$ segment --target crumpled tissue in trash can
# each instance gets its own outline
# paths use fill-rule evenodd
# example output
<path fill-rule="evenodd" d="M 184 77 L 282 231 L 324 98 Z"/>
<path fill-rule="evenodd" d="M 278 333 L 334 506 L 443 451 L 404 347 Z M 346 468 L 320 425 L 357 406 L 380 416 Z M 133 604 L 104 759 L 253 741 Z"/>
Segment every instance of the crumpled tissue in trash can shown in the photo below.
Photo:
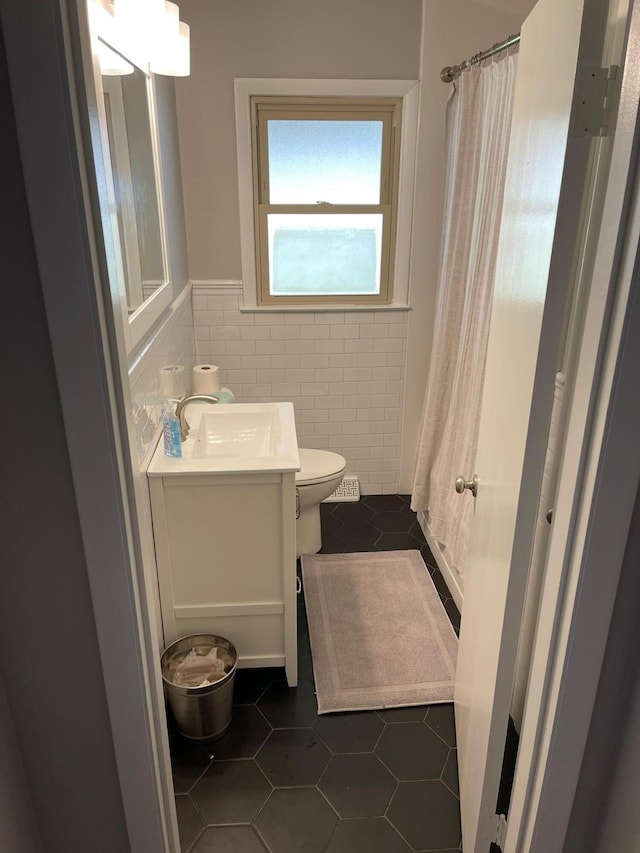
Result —
<path fill-rule="evenodd" d="M 177 656 L 170 661 L 165 672 L 165 677 L 172 683 L 178 686 L 189 687 L 203 687 L 214 683 L 224 677 L 229 669 L 229 664 L 220 658 L 218 654 L 218 648 L 214 646 L 205 653 L 200 653 L 194 648 L 182 656 Z"/>

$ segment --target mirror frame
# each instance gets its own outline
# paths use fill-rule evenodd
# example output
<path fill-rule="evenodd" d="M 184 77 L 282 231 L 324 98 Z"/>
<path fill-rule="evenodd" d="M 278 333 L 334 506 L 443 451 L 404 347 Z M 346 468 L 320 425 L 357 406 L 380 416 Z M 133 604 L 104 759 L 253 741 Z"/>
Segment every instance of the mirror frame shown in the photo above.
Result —
<path fill-rule="evenodd" d="M 101 195 L 106 195 L 101 201 L 102 225 L 106 240 L 111 243 L 108 261 L 111 296 L 115 314 L 121 317 L 126 352 L 129 357 L 137 349 L 173 300 L 172 286 L 169 274 L 169 262 L 167 246 L 167 229 L 161 166 L 161 157 L 158 132 L 157 102 L 154 78 L 147 63 L 134 43 L 126 40 L 115 28 L 112 16 L 99 0 L 89 0 L 95 100 L 101 151 L 101 167 L 104 179 L 98 182 Z M 125 286 L 122 241 L 117 215 L 115 189 L 111 161 L 106 113 L 98 50 L 99 40 L 119 54 L 145 75 L 154 174 L 156 185 L 163 271 L 162 282 L 144 302 L 130 313 Z"/>

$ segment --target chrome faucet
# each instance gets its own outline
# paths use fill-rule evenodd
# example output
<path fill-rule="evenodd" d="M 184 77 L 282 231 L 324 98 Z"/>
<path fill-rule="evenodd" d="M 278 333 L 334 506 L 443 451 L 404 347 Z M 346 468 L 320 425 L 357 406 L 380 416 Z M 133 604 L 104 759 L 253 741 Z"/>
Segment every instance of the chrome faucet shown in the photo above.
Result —
<path fill-rule="evenodd" d="M 175 412 L 180 424 L 180 428 L 181 440 L 184 442 L 188 436 L 190 428 L 185 416 L 184 411 L 187 404 L 191 402 L 199 402 L 218 403 L 220 398 L 215 394 L 194 394 L 183 398 L 177 403 Z"/>

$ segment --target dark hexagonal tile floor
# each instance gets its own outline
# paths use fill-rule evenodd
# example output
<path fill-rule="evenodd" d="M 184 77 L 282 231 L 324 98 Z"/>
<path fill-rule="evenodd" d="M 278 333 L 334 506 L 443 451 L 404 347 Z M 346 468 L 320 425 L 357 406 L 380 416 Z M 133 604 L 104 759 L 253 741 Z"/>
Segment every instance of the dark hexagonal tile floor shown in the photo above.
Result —
<path fill-rule="evenodd" d="M 423 544 L 420 550 L 421 554 L 426 565 L 431 574 L 437 569 L 437 565 L 432 553 L 428 545 Z M 419 525 L 411 528 L 409 532 L 416 535 L 416 538 L 419 538 Z"/>
<path fill-rule="evenodd" d="M 234 705 L 253 704 L 257 702 L 275 678 L 281 674 L 279 668 L 262 668 L 260 669 L 245 669 L 237 670 L 234 681 Z"/>
<path fill-rule="evenodd" d="M 443 577 L 439 570 L 432 572 L 432 579 L 435 587 L 441 597 L 445 599 L 450 597 L 450 593 L 445 582 Z"/>
<path fill-rule="evenodd" d="M 369 712 L 350 712 L 348 713 L 325 714 L 317 718 L 314 728 L 320 737 L 333 753 L 351 753 L 370 752 L 375 746 L 384 728 L 384 723 L 376 715 Z"/>
<path fill-rule="evenodd" d="M 451 749 L 448 757 L 442 772 L 441 779 L 446 786 L 459 798 L 459 784 L 457 758 L 457 749 Z"/>
<path fill-rule="evenodd" d="M 317 704 L 312 685 L 301 680 L 297 688 L 289 688 L 283 675 L 280 678 L 273 682 L 260 699 L 257 706 L 273 728 L 312 727 L 317 717 Z"/>
<path fill-rule="evenodd" d="M 253 758 L 272 731 L 271 727 L 259 710 L 253 705 L 242 705 L 234 708 L 231 726 L 223 738 L 209 745 L 209 750 L 216 760 L 247 758 Z"/>
<path fill-rule="evenodd" d="M 387 812 L 387 818 L 412 847 L 416 851 L 437 851 L 458 848 L 461 839 L 459 801 L 445 786 L 441 781 L 400 782 Z"/>
<path fill-rule="evenodd" d="M 204 829 L 204 823 L 201 816 L 195 807 L 190 797 L 186 795 L 177 795 L 175 799 L 181 849 L 185 850 L 189 849 Z"/>
<path fill-rule="evenodd" d="M 454 713 L 452 704 L 446 704 L 432 705 L 428 709 L 424 719 L 428 726 L 437 734 L 451 747 L 455 747 L 456 743 Z"/>
<path fill-rule="evenodd" d="M 308 728 L 274 730 L 256 757 L 256 762 L 272 785 L 276 787 L 311 786 L 316 785 L 331 756 L 313 729 Z"/>
<path fill-rule="evenodd" d="M 334 756 L 317 786 L 337 812 L 341 818 L 375 817 L 384 815 L 397 784 L 395 779 L 373 754 L 349 754 Z"/>
<path fill-rule="evenodd" d="M 391 708 L 377 711 L 377 714 L 387 723 L 414 722 L 422 722 L 425 717 L 426 706 L 414 706 L 412 707 Z"/>
<path fill-rule="evenodd" d="M 460 840 L 457 758 L 452 704 L 318 716 L 303 595 L 298 600 L 299 687 L 288 688 L 282 669 L 241 670 L 236 674 L 233 717 L 230 729 L 222 740 L 205 746 L 186 742 L 171 725 L 169 731 L 182 853 L 366 853 L 406 853 L 410 851 L 458 851 Z M 412 549 L 420 550 L 455 630 L 461 618 L 411 511 L 409 496 L 364 496 L 359 503 L 322 504 L 323 553 Z"/>
<path fill-rule="evenodd" d="M 410 497 L 398 495 L 371 495 L 363 498 L 363 503 L 378 512 L 390 511 L 401 512 L 405 512 L 412 525 L 415 520 L 415 514 L 411 513 L 409 507 Z M 409 515 L 406 510 L 409 510 Z"/>
<path fill-rule="evenodd" d="M 460 614 L 455 603 L 452 598 L 447 598 L 443 603 L 448 616 L 455 630 L 459 635 L 460 627 Z"/>
<path fill-rule="evenodd" d="M 391 533 L 382 533 L 376 541 L 376 546 L 378 550 L 419 550 L 422 544 L 418 538 L 407 532 L 393 532 Z"/>
<path fill-rule="evenodd" d="M 430 729 L 424 723 L 413 722 L 400 725 L 388 725 L 375 748 L 375 753 L 399 781 L 439 779 L 449 753 L 449 747 Z"/>
<path fill-rule="evenodd" d="M 199 744 L 195 744 L 179 736 L 170 738 L 170 747 L 172 766 L 174 790 L 176 794 L 188 793 L 189 791 L 204 772 L 209 764 L 211 759 L 207 749 Z"/>
<path fill-rule="evenodd" d="M 343 537 L 336 533 L 329 533 L 327 534 L 323 534 L 322 541 L 323 545 L 320 553 L 344 553 L 345 551 Z"/>
<path fill-rule="evenodd" d="M 227 827 L 213 827 L 207 828 L 193 849 L 193 853 L 265 853 L 266 849 L 264 845 L 253 828 L 249 826 L 231 826 Z"/>
<path fill-rule="evenodd" d="M 250 823 L 264 804 L 272 790 L 271 786 L 254 762 L 249 760 L 237 760 L 233 761 L 213 761 L 191 792 L 191 797 L 200 813 L 208 825 L 219 825 L 239 823 Z"/>
<path fill-rule="evenodd" d="M 348 552 L 364 551 L 368 550 L 368 545 L 379 537 L 380 533 L 373 525 L 367 522 L 357 522 L 343 526 L 343 530 L 336 536 L 341 542 L 341 551 Z M 322 552 L 326 552 L 324 548 Z"/>
<path fill-rule="evenodd" d="M 341 820 L 326 850 L 326 853 L 382 853 L 408 853 L 411 849 L 392 826 L 383 818 L 371 818 L 373 819 L 350 820 Z"/>
<path fill-rule="evenodd" d="M 407 533 L 406 519 L 402 513 L 397 511 L 383 511 L 375 513 L 377 514 L 371 519 L 370 524 L 382 533 L 402 532 Z"/>
<path fill-rule="evenodd" d="M 254 825 L 272 853 L 323 853 L 338 821 L 337 816 L 316 788 L 302 788 L 301 789 L 275 790 Z"/>
<path fill-rule="evenodd" d="M 375 510 L 362 500 L 354 503 L 346 503 L 340 506 L 336 506 L 332 514 L 333 523 L 340 522 L 343 524 L 358 522 L 368 522 L 375 514 Z"/>

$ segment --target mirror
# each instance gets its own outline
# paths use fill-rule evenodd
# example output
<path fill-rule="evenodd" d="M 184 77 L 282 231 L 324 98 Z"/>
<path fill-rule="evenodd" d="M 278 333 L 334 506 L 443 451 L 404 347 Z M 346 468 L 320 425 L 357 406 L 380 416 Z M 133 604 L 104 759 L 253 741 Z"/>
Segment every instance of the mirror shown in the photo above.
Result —
<path fill-rule="evenodd" d="M 95 86 L 95 102 L 94 150 L 100 200 L 100 207 L 108 259 L 110 289 L 115 308 L 122 320 L 124 343 L 128 356 L 140 345 L 173 298 L 169 279 L 159 151 L 157 137 L 156 105 L 154 80 L 134 43 L 125 40 L 114 26 L 113 18 L 100 3 L 90 4 L 91 14 L 93 79 Z"/>
<path fill-rule="evenodd" d="M 165 282 L 165 277 L 158 197 L 155 173 L 146 76 L 140 69 L 131 66 L 133 72 L 120 76 L 102 74 L 102 82 L 110 159 L 114 188 L 116 212 L 122 257 L 122 269 L 128 314 L 132 314 Z"/>

